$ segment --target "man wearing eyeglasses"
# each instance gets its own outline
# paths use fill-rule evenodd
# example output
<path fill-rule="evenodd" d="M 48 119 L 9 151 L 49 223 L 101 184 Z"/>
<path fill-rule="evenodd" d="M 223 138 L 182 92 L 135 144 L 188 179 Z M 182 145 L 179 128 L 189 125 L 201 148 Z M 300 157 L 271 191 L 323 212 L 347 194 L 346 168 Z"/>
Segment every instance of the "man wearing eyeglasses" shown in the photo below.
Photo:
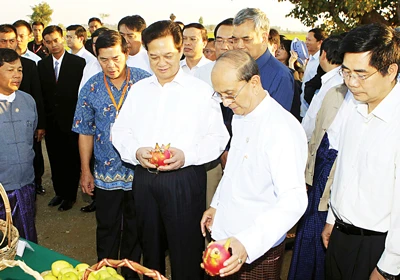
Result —
<path fill-rule="evenodd" d="M 233 133 L 229 155 L 222 179 L 213 198 L 210 208 L 204 212 L 200 225 L 204 237 L 207 230 L 211 232 L 212 238 L 223 245 L 229 237 L 231 241 L 232 256 L 225 263 L 225 267 L 219 271 L 224 279 L 279 279 L 284 249 L 284 241 L 287 232 L 298 220 L 306 209 L 307 201 L 304 173 L 307 156 L 307 143 L 304 131 L 296 119 L 279 105 L 263 88 L 257 63 L 248 53 L 238 50 L 223 53 L 217 60 L 212 72 L 212 82 L 217 95 L 222 99 L 224 106 L 229 107 L 235 114 L 232 121 Z M 232 277 L 224 277 L 237 273 Z"/>
<path fill-rule="evenodd" d="M 294 78 L 288 67 L 279 62 L 268 50 L 269 43 L 268 38 L 270 29 L 269 20 L 264 12 L 256 8 L 247 8 L 238 12 L 233 21 L 234 26 L 233 35 L 233 45 L 234 49 L 242 50 L 248 52 L 256 61 L 259 68 L 262 85 L 277 102 L 283 106 L 286 110 L 291 111 L 294 95 Z"/>
<path fill-rule="evenodd" d="M 326 256 L 326 279 L 393 279 L 400 274 L 400 186 L 399 178 L 400 154 L 400 88 L 396 79 L 399 71 L 400 57 L 400 36 L 393 29 L 382 24 L 369 24 L 354 29 L 348 33 L 342 42 L 339 51 L 343 57 L 342 72 L 345 83 L 358 103 L 349 111 L 347 121 L 343 124 L 339 138 L 339 150 L 335 175 L 331 191 L 330 207 L 322 238 L 327 251 Z"/>

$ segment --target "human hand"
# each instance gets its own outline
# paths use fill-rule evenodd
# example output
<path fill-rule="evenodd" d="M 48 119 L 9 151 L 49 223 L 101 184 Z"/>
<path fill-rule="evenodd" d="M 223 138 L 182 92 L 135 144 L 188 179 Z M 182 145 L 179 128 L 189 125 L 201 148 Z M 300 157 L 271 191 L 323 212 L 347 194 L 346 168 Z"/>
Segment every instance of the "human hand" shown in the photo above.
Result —
<path fill-rule="evenodd" d="M 81 172 L 80 181 L 80 185 L 82 189 L 82 192 L 87 194 L 91 196 L 93 196 L 93 192 L 95 187 L 94 184 L 94 178 L 90 171 L 83 171 Z"/>
<path fill-rule="evenodd" d="M 168 159 L 164 160 L 165 166 L 161 166 L 157 168 L 161 171 L 167 171 L 176 170 L 180 168 L 184 165 L 185 161 L 185 156 L 183 151 L 179 149 L 172 147 L 170 147 L 169 150 L 171 154 L 171 157 Z"/>
<path fill-rule="evenodd" d="M 39 142 L 44 138 L 45 134 L 45 129 L 37 129 L 35 132 L 35 136 L 33 137 L 35 137 L 37 142 Z"/>
<path fill-rule="evenodd" d="M 369 278 L 371 280 L 385 280 L 386 278 L 379 273 L 376 267 L 375 268 L 372 272 Z"/>
<path fill-rule="evenodd" d="M 239 271 L 242 266 L 246 260 L 248 255 L 246 250 L 242 243 L 237 239 L 234 237 L 230 237 L 231 241 L 230 246 L 232 252 L 232 256 L 227 260 L 224 263 L 224 268 L 220 270 L 220 277 L 225 277 L 233 274 Z M 223 246 L 227 240 L 227 239 L 223 240 L 220 240 L 215 243 L 217 243 L 222 245 Z"/>
<path fill-rule="evenodd" d="M 224 170 L 227 162 L 228 154 L 229 152 L 228 151 L 224 151 L 220 158 L 221 162 L 222 169 Z"/>
<path fill-rule="evenodd" d="M 298 59 L 298 55 L 297 52 L 296 52 L 292 50 L 290 51 L 289 64 L 289 68 L 294 69 L 294 64 L 297 60 Z"/>
<path fill-rule="evenodd" d="M 139 162 L 143 168 L 156 168 L 156 166 L 155 165 L 150 163 L 149 160 L 150 159 L 152 158 L 152 154 L 153 148 L 149 147 L 141 147 L 143 148 L 139 148 L 136 152 L 136 158 Z"/>
<path fill-rule="evenodd" d="M 211 234 L 215 213 L 216 215 L 216 209 L 212 207 L 208 208 L 203 214 L 202 218 L 200 222 L 201 231 L 203 236 L 205 237 L 206 235 L 206 230 L 208 230 Z"/>
<path fill-rule="evenodd" d="M 324 227 L 323 231 L 321 235 L 323 243 L 326 249 L 328 247 L 329 241 L 334 225 L 327 223 L 326 223 Z"/>

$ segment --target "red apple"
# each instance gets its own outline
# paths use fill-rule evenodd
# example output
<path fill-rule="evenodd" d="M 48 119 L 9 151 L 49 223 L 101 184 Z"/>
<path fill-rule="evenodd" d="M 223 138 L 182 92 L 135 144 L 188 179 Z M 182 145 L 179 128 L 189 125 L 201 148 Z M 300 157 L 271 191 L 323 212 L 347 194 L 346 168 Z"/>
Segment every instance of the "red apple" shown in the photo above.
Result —
<path fill-rule="evenodd" d="M 224 268 L 224 267 L 223 263 L 228 259 L 232 256 L 231 255 L 228 249 L 229 249 L 230 243 L 230 239 L 228 239 L 223 246 L 214 242 L 211 242 L 207 247 L 203 254 L 203 262 L 201 265 L 210 276 L 215 276 L 219 274 L 220 269 Z"/>
<path fill-rule="evenodd" d="M 162 145 L 161 147 L 161 149 L 157 142 L 156 145 L 156 146 L 153 152 L 152 153 L 152 158 L 149 160 L 151 164 L 153 164 L 157 167 L 161 166 L 165 166 L 164 160 L 171 158 L 171 153 L 169 149 L 170 145 L 171 144 L 165 145 L 167 146 Z"/>

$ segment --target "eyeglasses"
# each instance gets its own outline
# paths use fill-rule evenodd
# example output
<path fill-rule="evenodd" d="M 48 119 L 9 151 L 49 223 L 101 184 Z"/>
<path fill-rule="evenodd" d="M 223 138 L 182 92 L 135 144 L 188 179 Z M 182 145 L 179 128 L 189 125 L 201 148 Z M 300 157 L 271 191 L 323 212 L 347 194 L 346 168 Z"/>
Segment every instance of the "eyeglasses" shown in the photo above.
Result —
<path fill-rule="evenodd" d="M 221 38 L 216 38 L 215 43 L 218 44 L 222 44 L 220 45 L 225 44 L 232 45 L 233 43 L 233 38 L 229 38 L 225 39 Z"/>
<path fill-rule="evenodd" d="M 370 74 L 364 75 L 363 74 L 351 73 L 351 71 L 346 70 L 342 68 L 339 70 L 339 74 L 346 80 L 349 81 L 351 77 L 355 79 L 356 81 L 361 83 L 363 82 L 378 72 L 384 68 L 379 69 L 376 71 Z"/>
<path fill-rule="evenodd" d="M 223 96 L 218 92 L 215 91 L 213 94 L 213 97 L 219 101 L 223 101 L 222 102 L 226 100 L 227 101 L 233 102 L 236 101 L 237 96 L 239 95 L 242 90 L 248 83 L 248 81 L 246 81 L 246 83 L 237 91 L 236 95 L 229 95 Z"/>

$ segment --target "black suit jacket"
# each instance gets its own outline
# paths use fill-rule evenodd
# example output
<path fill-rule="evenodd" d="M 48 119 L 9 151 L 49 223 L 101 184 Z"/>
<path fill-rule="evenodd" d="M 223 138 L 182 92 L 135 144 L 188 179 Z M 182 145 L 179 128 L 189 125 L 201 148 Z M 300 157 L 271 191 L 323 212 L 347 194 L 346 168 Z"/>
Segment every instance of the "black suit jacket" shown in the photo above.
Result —
<path fill-rule="evenodd" d="M 37 67 L 35 62 L 29 59 L 22 57 L 20 57 L 21 62 L 23 70 L 23 77 L 20 85 L 19 90 L 23 91 L 31 95 L 34 99 L 36 103 L 37 110 L 38 116 L 38 122 L 37 129 L 45 129 L 45 113 L 44 109 L 43 98 L 41 88 Z"/>
<path fill-rule="evenodd" d="M 65 52 L 63 59 L 60 66 L 58 81 L 56 81 L 53 65 L 53 58 L 52 54 L 38 62 L 38 67 L 43 96 L 47 121 L 53 121 L 63 131 L 67 132 L 71 131 L 72 123 L 78 96 L 79 85 L 82 77 L 84 67 L 86 63 L 83 58 Z"/>

